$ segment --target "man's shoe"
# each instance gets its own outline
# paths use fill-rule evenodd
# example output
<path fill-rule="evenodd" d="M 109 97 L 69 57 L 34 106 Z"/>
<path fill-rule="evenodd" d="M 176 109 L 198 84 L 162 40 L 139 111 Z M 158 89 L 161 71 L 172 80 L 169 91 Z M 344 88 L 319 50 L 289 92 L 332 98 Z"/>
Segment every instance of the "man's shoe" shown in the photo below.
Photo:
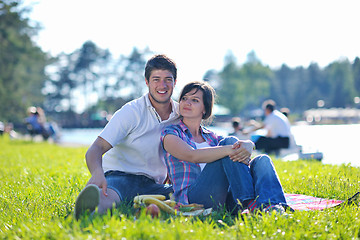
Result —
<path fill-rule="evenodd" d="M 89 184 L 81 191 L 77 198 L 75 203 L 74 214 L 76 220 L 78 220 L 82 214 L 86 212 L 88 210 L 91 212 L 95 211 L 96 207 L 99 205 L 100 199 L 100 190 L 97 186 L 93 184 Z"/>

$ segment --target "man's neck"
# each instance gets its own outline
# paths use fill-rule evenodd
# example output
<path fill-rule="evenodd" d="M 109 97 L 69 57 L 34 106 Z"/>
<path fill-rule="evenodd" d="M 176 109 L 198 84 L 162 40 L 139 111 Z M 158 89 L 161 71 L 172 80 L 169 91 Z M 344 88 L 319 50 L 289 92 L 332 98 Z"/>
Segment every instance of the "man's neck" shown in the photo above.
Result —
<path fill-rule="evenodd" d="M 157 113 L 158 113 L 162 121 L 168 119 L 172 111 L 172 106 L 171 101 L 170 101 L 166 103 L 159 103 L 152 101 L 150 101 L 152 105 L 155 109 Z"/>

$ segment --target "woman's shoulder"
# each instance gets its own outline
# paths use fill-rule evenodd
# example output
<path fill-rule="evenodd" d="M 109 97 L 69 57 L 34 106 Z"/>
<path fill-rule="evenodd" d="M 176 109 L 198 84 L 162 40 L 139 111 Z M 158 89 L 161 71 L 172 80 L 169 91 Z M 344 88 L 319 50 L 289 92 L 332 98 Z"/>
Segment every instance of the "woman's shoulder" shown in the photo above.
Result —
<path fill-rule="evenodd" d="M 173 124 L 169 125 L 163 128 L 162 133 L 177 132 L 181 132 L 182 130 L 179 124 Z"/>
<path fill-rule="evenodd" d="M 218 135 L 214 132 L 208 128 L 204 126 L 201 126 L 202 131 L 204 134 L 208 134 L 209 135 L 218 137 Z"/>
<path fill-rule="evenodd" d="M 203 134 L 204 134 L 210 137 L 211 139 L 219 141 L 224 138 L 213 131 L 206 127 L 202 126 L 202 128 Z"/>

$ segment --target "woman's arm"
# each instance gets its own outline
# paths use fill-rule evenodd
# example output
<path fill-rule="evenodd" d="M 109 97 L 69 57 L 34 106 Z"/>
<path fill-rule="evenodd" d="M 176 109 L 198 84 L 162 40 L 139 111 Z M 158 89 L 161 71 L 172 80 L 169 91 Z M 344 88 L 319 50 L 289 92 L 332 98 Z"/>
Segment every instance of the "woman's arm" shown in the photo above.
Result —
<path fill-rule="evenodd" d="M 246 149 L 242 148 L 235 148 L 231 145 L 217 146 L 198 149 L 193 148 L 177 136 L 171 134 L 167 134 L 163 139 L 163 143 L 165 150 L 178 159 L 194 163 L 207 163 L 212 162 L 229 155 L 236 156 L 236 159 L 242 158 L 238 156 L 240 155 L 244 158 L 248 158 L 249 154 Z"/>

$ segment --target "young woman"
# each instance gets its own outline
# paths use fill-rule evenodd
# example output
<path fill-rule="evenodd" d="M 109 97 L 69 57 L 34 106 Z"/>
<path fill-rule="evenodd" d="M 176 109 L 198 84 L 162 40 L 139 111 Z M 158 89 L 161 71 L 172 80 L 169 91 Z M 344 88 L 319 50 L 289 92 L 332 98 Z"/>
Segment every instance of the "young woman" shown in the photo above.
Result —
<path fill-rule="evenodd" d="M 260 155 L 251 160 L 250 156 L 254 145 L 251 141 L 240 141 L 234 137 L 220 137 L 200 124 L 211 117 L 215 94 L 214 89 L 208 84 L 201 82 L 191 82 L 183 88 L 179 101 L 179 109 L 182 119 L 179 124 L 166 127 L 162 132 L 161 139 L 165 153 L 165 160 L 173 187 L 175 200 L 183 204 L 196 203 L 203 204 L 206 208 L 211 207 L 215 208 L 224 205 L 230 210 L 238 210 L 247 208 L 251 211 L 258 209 L 265 211 L 274 210 L 282 213 L 287 205 L 283 190 L 271 159 L 266 155 Z M 201 163 L 206 163 L 205 168 L 201 168 Z"/>

